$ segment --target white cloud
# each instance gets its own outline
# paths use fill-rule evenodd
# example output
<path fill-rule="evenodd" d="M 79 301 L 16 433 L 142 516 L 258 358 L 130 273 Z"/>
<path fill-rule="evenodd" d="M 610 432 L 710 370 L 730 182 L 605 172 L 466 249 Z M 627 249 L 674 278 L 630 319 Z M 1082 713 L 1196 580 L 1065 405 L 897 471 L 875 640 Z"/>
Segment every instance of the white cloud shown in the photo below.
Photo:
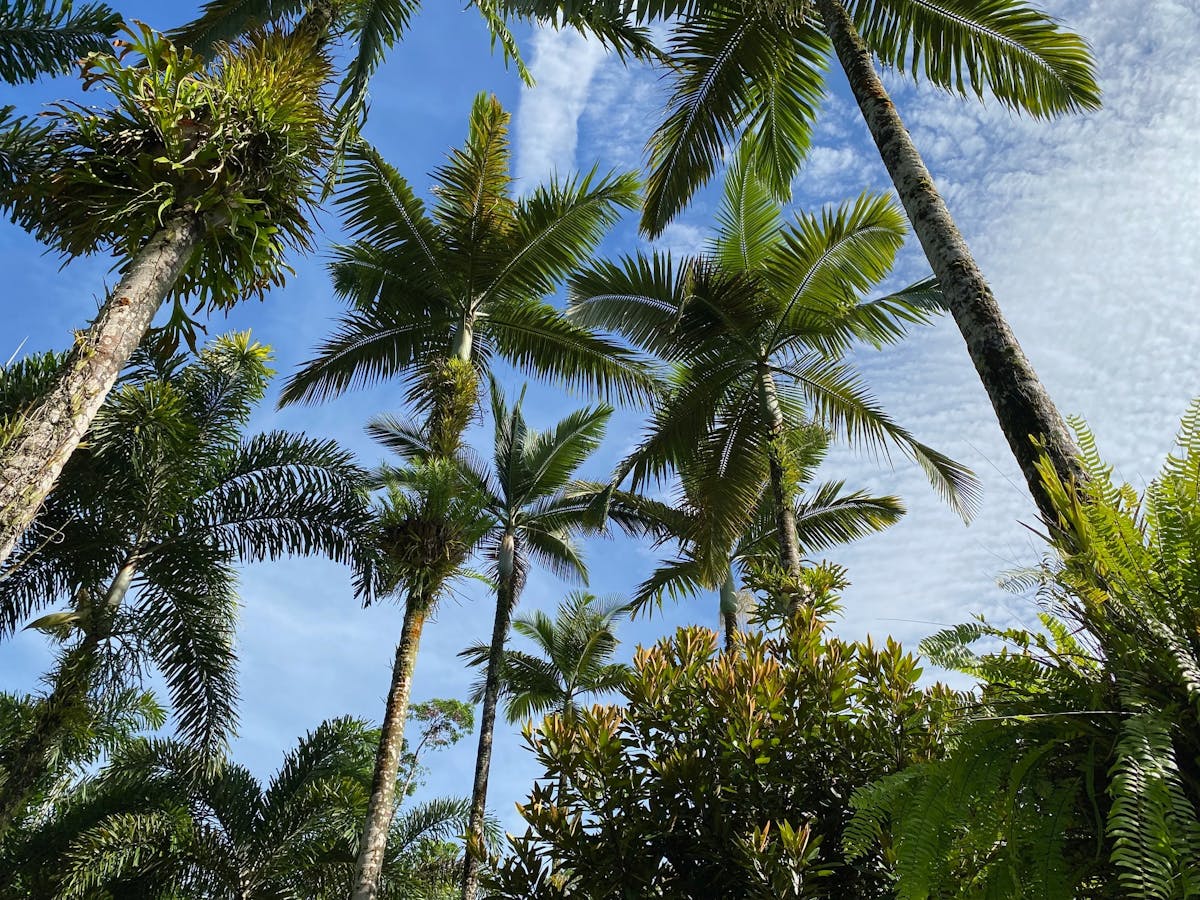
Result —
<path fill-rule="evenodd" d="M 1019 118 L 996 106 L 954 100 L 894 78 L 895 99 L 1012 325 L 1062 412 L 1086 416 L 1107 458 L 1137 486 L 1153 475 L 1189 400 L 1200 392 L 1200 321 L 1195 314 L 1195 285 L 1200 279 L 1200 183 L 1194 114 L 1200 100 L 1191 62 L 1200 50 L 1200 13 L 1178 3 L 1146 4 L 1135 0 L 1058 3 L 1049 10 L 1090 40 L 1097 55 L 1106 104 L 1100 112 L 1043 123 Z M 840 477 L 903 495 L 911 510 L 907 520 L 891 532 L 841 552 L 855 583 L 847 597 L 846 632 L 890 632 L 912 644 L 938 623 L 955 623 L 978 611 L 1004 619 L 1031 619 L 1032 606 L 993 587 L 998 573 L 1036 560 L 1042 548 L 1018 522 L 1036 518 L 1022 482 L 952 322 L 946 321 L 893 351 L 860 356 L 869 380 L 889 410 L 923 440 L 973 466 L 985 484 L 985 501 L 978 519 L 965 530 L 934 496 L 914 467 L 900 461 L 892 474 L 842 452 L 830 467 Z M 902 267 L 914 279 L 928 269 L 915 246 Z"/>
<path fill-rule="evenodd" d="M 517 120 L 517 177 L 523 189 L 528 189 L 556 172 L 564 174 L 574 168 L 579 118 L 587 103 L 593 76 L 604 58 L 605 50 L 596 40 L 584 38 L 575 31 L 540 27 L 534 32 L 532 57 L 530 68 L 537 85 L 522 91 Z"/>

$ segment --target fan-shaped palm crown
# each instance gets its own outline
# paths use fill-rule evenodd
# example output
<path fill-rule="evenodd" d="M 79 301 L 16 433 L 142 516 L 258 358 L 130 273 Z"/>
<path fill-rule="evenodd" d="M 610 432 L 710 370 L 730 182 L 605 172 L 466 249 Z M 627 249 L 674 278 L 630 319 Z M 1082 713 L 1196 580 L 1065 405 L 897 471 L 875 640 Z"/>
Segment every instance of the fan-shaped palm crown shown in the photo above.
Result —
<path fill-rule="evenodd" d="M 583 264 L 620 211 L 636 204 L 636 182 L 632 174 L 600 176 L 595 172 L 537 187 L 524 197 L 512 197 L 507 132 L 509 117 L 495 99 L 481 94 L 472 107 L 467 141 L 435 174 L 433 206 L 427 208 L 408 183 L 370 148 L 360 148 L 351 159 L 340 204 L 355 242 L 338 248 L 331 266 L 336 293 L 351 305 L 331 338 L 287 385 L 282 402 L 325 400 L 353 387 L 398 377 L 409 385 L 414 403 L 428 404 L 441 363 L 448 358 L 471 362 L 483 372 L 497 355 L 527 371 L 625 399 L 646 396 L 652 383 L 634 354 L 566 319 L 544 300 L 569 273 Z"/>
<path fill-rule="evenodd" d="M 47 874 L 56 884 L 58 897 L 93 897 L 100 891 L 117 896 L 160 896 L 345 898 L 347 891 L 358 822 L 367 800 L 377 732 L 360 721 L 345 718 L 326 721 L 299 741 L 265 785 L 243 766 L 229 760 L 218 770 L 198 776 L 195 750 L 171 741 L 136 740 L 119 751 L 109 765 L 66 797 L 39 832 L 52 860 L 56 850 L 62 863 Z M 424 891 L 448 887 L 457 871 L 454 855 L 446 856 L 446 843 L 464 827 L 466 800 L 437 799 L 405 811 L 392 824 L 381 897 L 424 896 Z"/>
<path fill-rule="evenodd" d="M 49 623 L 83 635 L 84 641 L 114 641 L 137 660 L 117 654 L 112 675 L 118 684 L 134 668 L 154 663 L 165 677 L 182 737 L 216 750 L 234 722 L 235 683 L 233 633 L 237 612 L 237 564 L 295 554 L 320 554 L 344 562 L 363 561 L 357 549 L 368 523 L 364 473 L 338 445 L 280 431 L 243 438 L 245 425 L 270 380 L 269 349 L 240 334 L 216 339 L 186 366 L 182 357 L 162 362 L 143 355 L 108 400 L 39 515 L 0 574 L 0 635 L 10 635 L 28 615 L 58 602 L 71 601 L 71 612 Z M 38 381 L 50 375 L 42 364 L 0 374 L 0 399 L 21 400 L 20 378 Z"/>
<path fill-rule="evenodd" d="M 508 649 L 504 653 L 501 681 L 502 695 L 507 696 L 507 718 L 512 723 L 522 722 L 534 716 L 552 712 L 572 713 L 582 695 L 605 693 L 617 689 L 628 673 L 626 665 L 610 662 L 619 644 L 613 630 L 614 621 L 630 609 L 625 601 L 612 598 L 601 599 L 582 591 L 572 591 L 560 605 L 554 618 L 540 610 L 515 618 L 512 630 L 533 643 L 537 653 Z M 479 666 L 487 662 L 490 646 L 481 643 L 469 647 L 460 654 L 470 665 Z M 481 682 L 476 685 L 473 700 L 482 700 L 485 685 Z"/>
<path fill-rule="evenodd" d="M 648 480 L 679 472 L 718 514 L 709 517 L 709 543 L 729 549 L 747 532 L 768 483 L 773 493 L 780 541 L 787 565 L 799 565 L 793 518 L 787 448 L 792 436 L 814 421 L 856 445 L 879 451 L 894 444 L 924 467 L 935 487 L 966 517 L 974 500 L 977 486 L 967 470 L 919 441 L 884 412 L 842 356 L 857 340 L 880 345 L 900 339 L 909 324 L 925 322 L 937 311 L 941 293 L 932 278 L 872 301 L 861 298 L 887 276 L 907 233 L 902 213 L 885 197 L 866 194 L 818 215 L 803 214 L 784 226 L 778 207 L 752 172 L 744 150 L 728 177 L 717 233 L 705 254 L 678 261 L 661 253 L 596 264 L 571 279 L 571 315 L 584 324 L 611 328 L 670 364 L 672 372 L 669 394 L 656 405 L 647 434 L 620 472 L 632 475 L 635 489 Z"/>

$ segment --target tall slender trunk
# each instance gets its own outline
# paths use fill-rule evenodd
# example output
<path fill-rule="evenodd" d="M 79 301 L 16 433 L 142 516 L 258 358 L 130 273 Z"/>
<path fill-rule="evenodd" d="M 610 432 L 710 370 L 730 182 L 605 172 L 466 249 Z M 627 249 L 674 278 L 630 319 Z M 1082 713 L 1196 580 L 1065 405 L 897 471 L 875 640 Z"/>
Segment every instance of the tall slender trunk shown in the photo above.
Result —
<path fill-rule="evenodd" d="M 1073 438 L 1011 330 L 900 117 L 875 70 L 870 52 L 857 32 L 844 6 L 836 0 L 816 0 L 816 5 L 866 123 L 932 269 L 939 280 L 952 315 L 966 343 L 972 360 L 992 403 L 1000 425 L 1044 519 L 1052 524 L 1058 520 L 1035 467 L 1043 451 L 1065 483 L 1085 479 Z"/>
<path fill-rule="evenodd" d="M 82 640 L 65 654 L 55 674 L 51 693 L 38 703 L 34 723 L 24 741 L 12 756 L 7 768 L 7 777 L 0 789 L 0 839 L 6 834 L 47 772 L 54 747 L 61 741 L 73 713 L 87 701 L 100 643 L 110 632 L 112 619 L 127 594 L 137 570 L 137 557 L 131 554 L 121 566 L 100 603 L 90 610 L 79 610 L 88 614 Z"/>
<path fill-rule="evenodd" d="M 54 383 L 37 405 L 21 416 L 17 433 L 0 451 L 0 564 L 8 558 L 37 513 L 119 375 L 203 237 L 204 223 L 194 214 L 185 211 L 174 216 L 142 247 L 86 332 L 79 335 Z"/>
<path fill-rule="evenodd" d="M 429 606 L 428 598 L 411 598 L 406 605 L 400 641 L 396 650 L 391 682 L 376 760 L 371 793 L 358 856 L 351 900 L 375 900 L 378 894 L 388 835 L 394 817 L 396 787 L 412 681 L 421 635 Z"/>
<path fill-rule="evenodd" d="M 564 723 L 568 722 L 574 714 L 574 705 L 573 701 L 574 689 L 573 685 L 568 684 L 565 689 L 564 698 L 560 714 Z M 567 786 L 567 773 L 565 765 L 560 770 L 557 780 L 555 802 L 561 807 L 564 803 L 564 799 Z"/>
<path fill-rule="evenodd" d="M 505 645 L 512 613 L 517 599 L 514 581 L 515 537 L 509 532 L 502 540 L 499 564 L 500 579 L 491 645 L 488 660 L 467 838 L 462 887 L 462 900 L 476 900 L 478 892 L 480 856 L 483 850 L 483 832 L 493 741 L 494 726 L 501 687 L 501 674 Z"/>
<path fill-rule="evenodd" d="M 786 439 L 784 419 L 773 378 L 765 366 L 760 368 L 760 396 L 770 427 L 768 446 L 768 458 L 770 485 L 778 538 L 781 564 L 789 574 L 799 578 L 802 571 L 801 557 L 798 541 L 792 493 L 789 487 L 784 456 Z"/>
<path fill-rule="evenodd" d="M 469 316 L 464 316 L 454 334 L 450 354 L 452 358 L 464 362 L 470 362 L 473 354 L 473 322 Z"/>
<path fill-rule="evenodd" d="M 737 612 L 738 608 L 735 582 L 732 568 L 730 568 L 726 578 L 720 589 L 720 614 L 723 626 L 725 645 L 726 650 L 732 650 L 739 632 Z"/>

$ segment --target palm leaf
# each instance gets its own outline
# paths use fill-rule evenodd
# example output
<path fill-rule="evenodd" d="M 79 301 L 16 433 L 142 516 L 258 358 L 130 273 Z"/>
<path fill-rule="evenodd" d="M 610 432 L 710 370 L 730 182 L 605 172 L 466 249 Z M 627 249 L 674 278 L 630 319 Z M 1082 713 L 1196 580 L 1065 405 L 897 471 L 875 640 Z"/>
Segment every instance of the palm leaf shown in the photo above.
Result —
<path fill-rule="evenodd" d="M 338 114 L 339 129 L 356 133 L 363 123 L 367 112 L 367 90 L 370 77 L 382 62 L 386 53 L 401 37 L 413 16 L 419 9 L 419 0 L 359 0 L 352 7 L 352 18 L 348 25 L 349 32 L 355 36 L 357 46 L 333 103 L 341 104 Z"/>
<path fill-rule="evenodd" d="M 563 490 L 575 472 L 600 445 L 612 412 L 611 406 L 577 409 L 557 423 L 552 429 L 534 434 L 522 449 L 527 477 L 517 493 L 523 506 L 537 498 L 546 497 Z"/>
<path fill-rule="evenodd" d="M 201 8 L 201 15 L 196 19 L 170 33 L 169 37 L 176 43 L 187 46 L 207 59 L 215 56 L 220 45 L 232 42 L 269 24 L 278 22 L 302 12 L 306 5 L 305 0 L 209 0 Z"/>
<path fill-rule="evenodd" d="M 121 16 L 103 4 L 93 3 L 76 7 L 69 2 L 58 3 L 53 0 L 0 0 L 0 79 L 12 84 L 35 81 L 39 76 L 66 73 L 81 59 L 92 53 L 111 54 L 113 50 L 110 40 L 122 26 Z"/>
<path fill-rule="evenodd" d="M 637 204 L 637 179 L 632 173 L 615 174 L 599 177 L 594 169 L 587 174 L 537 187 L 517 203 L 509 237 L 509 256 L 477 303 L 483 306 L 492 295 L 519 297 L 523 295 L 544 296 L 553 293 L 560 281 L 578 269 L 609 229 L 619 220 L 621 210 L 635 208 Z"/>
<path fill-rule="evenodd" d="M 607 329 L 621 335 L 634 344 L 656 354 L 669 352 L 672 333 L 678 316 L 687 299 L 690 263 L 674 264 L 669 254 L 638 255 L 622 257 L 618 262 L 600 260 L 577 272 L 570 278 L 568 317 L 582 327 Z"/>
<path fill-rule="evenodd" d="M 197 553 L 186 548 L 173 554 L 158 553 L 145 567 L 145 585 L 138 593 L 135 612 L 142 623 L 151 653 L 167 685 L 177 732 L 183 739 L 200 750 L 210 763 L 219 759 L 236 724 L 237 683 L 234 638 L 237 608 L 233 569 L 217 561 L 199 559 Z"/>
<path fill-rule="evenodd" d="M 893 422 L 865 389 L 860 378 L 840 363 L 816 357 L 777 366 L 774 371 L 785 380 L 792 380 L 812 410 L 815 420 L 836 433 L 842 433 L 850 443 L 885 451 L 886 443 L 893 443 L 920 465 L 939 494 L 967 521 L 971 516 L 979 500 L 979 484 L 969 469 L 917 441 L 907 430 Z"/>
<path fill-rule="evenodd" d="M 720 267 L 734 271 L 754 271 L 760 269 L 766 260 L 770 249 L 779 239 L 781 220 L 779 205 L 757 176 L 752 161 L 749 142 L 742 142 L 737 155 L 726 175 L 722 202 L 717 214 L 718 231 L 708 253 Z"/>
<path fill-rule="evenodd" d="M 666 116 L 649 141 L 650 168 L 642 219 L 642 230 L 652 237 L 658 236 L 700 184 L 705 183 L 715 170 L 721 152 L 743 120 L 750 101 L 743 60 L 756 54 L 761 62 L 770 58 L 770 45 L 761 31 L 761 24 L 748 16 L 741 5 L 711 4 L 703 18 L 683 21 L 672 34 L 669 50 L 675 69 L 675 86 L 666 106 Z"/>
<path fill-rule="evenodd" d="M 447 290 L 448 282 L 443 270 L 445 253 L 437 227 L 427 214 L 423 202 L 417 197 L 409 183 L 369 145 L 360 142 L 352 149 L 337 201 L 344 218 L 344 226 L 354 239 L 390 256 L 403 248 L 411 250 L 400 259 L 408 265 L 397 265 L 391 270 L 406 282 L 419 274 L 426 283 L 438 285 Z"/>
<path fill-rule="evenodd" d="M 1007 106 L 1041 117 L 1098 108 L 1100 92 L 1095 79 L 1094 63 L 1086 43 L 1079 37 L 1062 29 L 1055 20 L 1021 0 L 848 0 L 845 4 L 869 47 L 886 64 L 925 78 L 946 90 L 982 97 L 988 91 Z"/>
<path fill-rule="evenodd" d="M 573 322 L 545 302 L 514 300 L 496 304 L 488 310 L 485 326 L 497 352 L 525 371 L 543 377 L 552 377 L 568 386 L 592 392 L 619 403 L 636 404 L 652 396 L 657 388 L 656 382 L 646 362 L 635 353 Z"/>
<path fill-rule="evenodd" d="M 800 214 L 792 225 L 785 229 L 763 266 L 780 307 L 776 315 L 778 339 L 789 331 L 800 332 L 812 327 L 814 317 L 835 317 L 840 310 L 857 303 L 858 298 L 890 273 L 896 255 L 907 237 L 908 225 L 902 209 L 887 195 L 864 192 L 857 199 L 824 209 L 820 214 Z"/>
<path fill-rule="evenodd" d="M 280 405 L 321 402 L 353 389 L 396 378 L 412 378 L 419 374 L 413 369 L 446 354 L 454 320 L 423 308 L 411 309 L 398 302 L 344 314 L 335 332 L 285 385 L 280 396 Z"/>

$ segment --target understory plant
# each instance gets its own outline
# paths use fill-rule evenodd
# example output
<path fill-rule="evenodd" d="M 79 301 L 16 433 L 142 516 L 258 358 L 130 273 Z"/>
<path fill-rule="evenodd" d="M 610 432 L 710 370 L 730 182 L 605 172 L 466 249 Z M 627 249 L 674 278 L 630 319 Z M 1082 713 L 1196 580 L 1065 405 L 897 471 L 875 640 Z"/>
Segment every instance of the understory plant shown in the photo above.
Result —
<path fill-rule="evenodd" d="M 1085 426 L 1075 423 L 1089 478 L 1084 492 L 1064 484 L 1047 461 L 1041 471 L 1058 516 L 1049 552 L 1040 566 L 1017 579 L 1038 590 L 1040 629 L 1000 628 L 981 619 L 938 633 L 922 645 L 934 662 L 969 674 L 981 682 L 975 702 L 966 708 L 946 757 L 885 779 L 854 797 L 858 811 L 849 840 L 851 854 L 877 855 L 882 837 L 895 860 L 900 898 L 1004 896 L 1173 899 L 1200 894 L 1200 403 L 1194 403 L 1183 420 L 1176 452 L 1168 457 L 1159 475 L 1142 493 L 1115 481 Z"/>
<path fill-rule="evenodd" d="M 776 597 L 759 608 L 789 609 L 797 592 L 810 598 L 791 616 L 738 639 L 733 649 L 721 651 L 717 633 L 698 627 L 686 628 L 635 655 L 632 672 L 620 690 L 622 703 L 548 717 L 539 728 L 526 727 L 525 741 L 544 771 L 520 811 L 527 827 L 523 835 L 510 838 L 509 856 L 500 862 L 484 896 L 499 898 L 781 898 L 890 897 L 891 873 L 883 852 L 848 863 L 841 851 L 841 836 L 851 814 L 848 800 L 855 789 L 937 754 L 945 715 L 954 697 L 944 686 L 918 687 L 919 663 L 896 643 L 846 642 L 829 634 L 842 575 L 835 569 L 819 566 L 797 579 L 777 571 L 761 574 L 754 587 Z"/>

